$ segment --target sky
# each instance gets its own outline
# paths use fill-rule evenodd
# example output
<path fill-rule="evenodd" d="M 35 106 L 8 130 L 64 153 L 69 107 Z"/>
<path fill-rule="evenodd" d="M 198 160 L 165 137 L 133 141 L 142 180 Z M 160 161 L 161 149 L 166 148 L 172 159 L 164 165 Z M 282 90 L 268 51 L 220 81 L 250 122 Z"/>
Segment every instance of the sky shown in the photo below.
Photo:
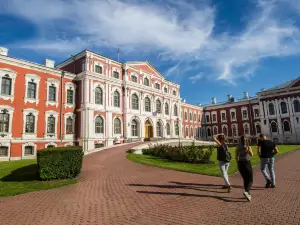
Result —
<path fill-rule="evenodd" d="M 117 60 L 117 50 L 120 49 L 120 62 L 147 60 L 163 74 L 167 79 L 180 84 L 181 97 L 191 104 L 207 104 L 211 102 L 212 97 L 216 97 L 218 102 L 226 100 L 228 93 L 237 98 L 243 97 L 243 92 L 247 91 L 251 97 L 263 88 L 268 88 L 299 76 L 300 66 L 300 0 L 150 0 L 6 0 L 1 0 L 0 13 L 0 45 L 9 49 L 9 55 L 15 57 L 35 62 L 42 63 L 45 58 L 53 59 L 58 63 L 71 56 L 85 49 L 91 50 L 113 59 Z"/>

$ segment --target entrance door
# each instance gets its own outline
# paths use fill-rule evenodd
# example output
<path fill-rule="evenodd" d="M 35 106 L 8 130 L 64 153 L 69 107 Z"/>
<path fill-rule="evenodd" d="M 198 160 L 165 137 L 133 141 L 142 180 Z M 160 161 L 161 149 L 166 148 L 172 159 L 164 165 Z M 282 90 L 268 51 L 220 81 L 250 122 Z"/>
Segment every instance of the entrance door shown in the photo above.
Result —
<path fill-rule="evenodd" d="M 149 138 L 153 137 L 153 127 L 148 120 L 147 122 L 146 120 L 145 125 L 145 138 Z"/>

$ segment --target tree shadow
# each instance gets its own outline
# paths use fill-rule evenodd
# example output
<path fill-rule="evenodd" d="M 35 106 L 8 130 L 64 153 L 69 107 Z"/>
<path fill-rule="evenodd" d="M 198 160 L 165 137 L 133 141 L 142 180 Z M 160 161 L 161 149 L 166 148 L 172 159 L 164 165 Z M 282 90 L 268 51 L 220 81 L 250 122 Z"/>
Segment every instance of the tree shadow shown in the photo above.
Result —
<path fill-rule="evenodd" d="M 28 165 L 17 169 L 12 171 L 10 174 L 2 178 L 1 179 L 2 182 L 18 182 L 31 181 L 38 180 L 37 175 L 37 165 L 35 164 L 31 164 L 33 165 Z"/>
<path fill-rule="evenodd" d="M 240 198 L 224 197 L 209 195 L 192 194 L 186 193 L 177 193 L 165 192 L 161 192 L 143 191 L 137 191 L 138 193 L 145 194 L 162 195 L 166 195 L 173 196 L 171 195 L 179 196 L 192 197 L 209 198 L 213 198 L 219 200 L 221 200 L 225 202 L 247 202 L 247 200 L 242 200 L 245 198 Z"/>

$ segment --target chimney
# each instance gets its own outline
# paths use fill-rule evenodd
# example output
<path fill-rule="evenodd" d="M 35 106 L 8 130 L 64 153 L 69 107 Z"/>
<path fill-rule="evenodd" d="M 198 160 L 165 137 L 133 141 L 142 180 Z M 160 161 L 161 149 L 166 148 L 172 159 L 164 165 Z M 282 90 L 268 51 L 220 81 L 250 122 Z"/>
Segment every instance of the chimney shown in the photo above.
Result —
<path fill-rule="evenodd" d="M 244 99 L 249 99 L 249 97 L 248 92 L 244 92 Z"/>
<path fill-rule="evenodd" d="M 216 104 L 216 97 L 213 97 L 212 100 L 212 104 Z"/>
<path fill-rule="evenodd" d="M 0 55 L 7 56 L 8 54 L 8 49 L 0 46 Z"/>
<path fill-rule="evenodd" d="M 183 103 L 187 102 L 186 101 L 186 99 L 183 99 Z"/>
<path fill-rule="evenodd" d="M 54 68 L 55 61 L 49 59 L 45 59 L 44 63 L 46 67 L 53 68 Z"/>
<path fill-rule="evenodd" d="M 228 102 L 231 102 L 232 100 L 232 95 L 227 95 L 228 99 Z"/>

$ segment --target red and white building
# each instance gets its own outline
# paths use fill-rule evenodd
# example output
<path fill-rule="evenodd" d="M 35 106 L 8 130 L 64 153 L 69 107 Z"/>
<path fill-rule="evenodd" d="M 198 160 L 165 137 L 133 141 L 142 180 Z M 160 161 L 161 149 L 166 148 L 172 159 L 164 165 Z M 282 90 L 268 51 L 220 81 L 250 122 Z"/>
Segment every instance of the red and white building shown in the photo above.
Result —
<path fill-rule="evenodd" d="M 180 86 L 168 80 L 148 62 L 131 62 L 121 63 L 87 50 L 81 52 L 54 67 L 54 61 L 46 59 L 44 65 L 34 63 L 8 56 L 8 49 L 0 47 L 0 160 L 14 160 L 35 157 L 37 150 L 53 146 L 79 145 L 84 147 L 84 151 L 90 151 L 99 147 L 140 140 L 147 138 L 162 139 L 181 138 L 210 140 L 213 134 L 222 132 L 227 134 L 229 141 L 235 141 L 240 135 L 245 135 L 254 141 L 261 132 L 278 142 L 300 142 L 299 132 L 300 128 L 299 120 L 300 114 L 300 79 L 288 82 L 280 86 L 259 92 L 257 96 L 250 99 L 245 91 L 244 98 L 236 100 L 229 96 L 227 102 L 217 103 L 214 97 L 211 105 L 202 106 L 191 105 L 180 99 Z"/>

